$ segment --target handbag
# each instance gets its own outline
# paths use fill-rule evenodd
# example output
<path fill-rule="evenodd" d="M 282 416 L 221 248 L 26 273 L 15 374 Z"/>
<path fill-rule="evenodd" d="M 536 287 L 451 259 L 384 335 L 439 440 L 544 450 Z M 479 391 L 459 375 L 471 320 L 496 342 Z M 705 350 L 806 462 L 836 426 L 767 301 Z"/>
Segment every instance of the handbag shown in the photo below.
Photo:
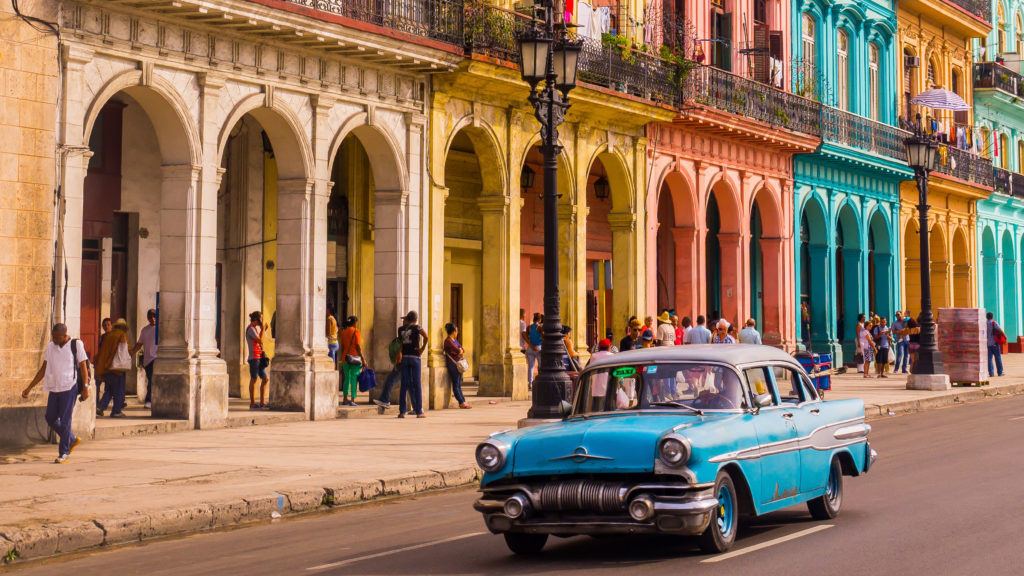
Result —
<path fill-rule="evenodd" d="M 346 355 L 345 360 L 346 364 L 357 366 L 361 366 L 363 363 L 361 356 L 353 355 Z"/>
<path fill-rule="evenodd" d="M 118 345 L 117 350 L 111 364 L 110 369 L 116 371 L 126 371 L 132 369 L 133 362 L 126 343 L 122 341 Z"/>
<path fill-rule="evenodd" d="M 459 360 L 454 363 L 459 373 L 464 373 L 469 370 L 469 362 L 464 358 Z"/>
<path fill-rule="evenodd" d="M 896 362 L 896 355 L 894 350 L 890 347 L 888 349 L 888 363 L 893 364 Z"/>
<path fill-rule="evenodd" d="M 364 368 L 357 378 L 358 391 L 362 392 L 366 392 L 377 386 L 377 383 L 374 370 L 370 368 Z"/>
<path fill-rule="evenodd" d="M 863 353 L 859 352 L 856 352 L 854 358 L 854 363 L 857 364 L 863 364 L 864 362 L 864 357 Z"/>
<path fill-rule="evenodd" d="M 265 369 L 269 366 L 270 362 L 270 358 L 265 355 L 259 358 L 259 364 L 260 368 Z"/>

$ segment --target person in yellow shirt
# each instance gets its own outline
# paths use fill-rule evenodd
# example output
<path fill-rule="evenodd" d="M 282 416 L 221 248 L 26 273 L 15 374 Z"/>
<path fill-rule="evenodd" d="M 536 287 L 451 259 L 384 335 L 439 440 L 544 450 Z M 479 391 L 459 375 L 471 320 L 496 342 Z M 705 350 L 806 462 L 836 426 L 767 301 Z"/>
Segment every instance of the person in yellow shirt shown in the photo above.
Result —
<path fill-rule="evenodd" d="M 102 417 L 109 403 L 113 400 L 110 417 L 115 418 L 121 418 L 125 417 L 123 410 L 126 406 L 125 398 L 126 380 L 124 369 L 113 370 L 113 364 L 121 344 L 129 346 L 127 336 L 127 322 L 123 319 L 118 319 L 114 324 L 112 330 L 104 335 L 97 357 L 95 372 L 96 377 L 102 379 L 104 386 L 104 392 L 97 405 L 96 415 Z"/>

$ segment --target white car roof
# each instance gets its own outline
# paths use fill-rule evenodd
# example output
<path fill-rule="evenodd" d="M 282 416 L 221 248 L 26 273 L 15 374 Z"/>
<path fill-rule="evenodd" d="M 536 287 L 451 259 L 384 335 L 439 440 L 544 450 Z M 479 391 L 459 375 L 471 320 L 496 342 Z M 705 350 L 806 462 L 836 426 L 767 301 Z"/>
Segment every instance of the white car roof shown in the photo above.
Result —
<path fill-rule="evenodd" d="M 624 351 L 600 358 L 591 362 L 586 368 L 590 369 L 608 365 L 620 365 L 624 363 L 681 362 L 710 362 L 739 365 L 763 362 L 783 362 L 791 364 L 797 363 L 793 356 L 780 349 L 771 346 L 747 344 L 702 344 L 658 347 Z"/>

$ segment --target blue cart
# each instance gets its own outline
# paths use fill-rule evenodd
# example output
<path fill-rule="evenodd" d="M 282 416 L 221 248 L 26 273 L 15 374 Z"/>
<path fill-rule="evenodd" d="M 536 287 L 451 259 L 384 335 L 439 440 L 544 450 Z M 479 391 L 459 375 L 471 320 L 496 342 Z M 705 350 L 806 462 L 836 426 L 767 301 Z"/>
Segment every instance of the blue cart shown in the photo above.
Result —
<path fill-rule="evenodd" d="M 808 351 L 801 351 L 794 353 L 794 356 L 808 374 L 817 389 L 820 393 L 831 389 L 830 377 L 832 368 L 832 358 L 831 354 L 819 354 Z"/>

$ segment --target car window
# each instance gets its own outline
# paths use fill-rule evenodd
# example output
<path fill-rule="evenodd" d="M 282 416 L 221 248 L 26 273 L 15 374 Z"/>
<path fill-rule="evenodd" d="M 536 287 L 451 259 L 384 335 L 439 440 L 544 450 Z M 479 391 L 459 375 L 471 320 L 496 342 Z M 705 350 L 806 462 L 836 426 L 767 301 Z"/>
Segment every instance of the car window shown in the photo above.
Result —
<path fill-rule="evenodd" d="M 808 377 L 801 374 L 800 379 L 802 385 L 804 397 L 807 401 L 814 401 L 819 399 L 818 393 L 816 388 Z"/>
<path fill-rule="evenodd" d="M 739 377 L 735 371 L 725 366 L 701 363 L 662 363 L 603 367 L 587 371 L 581 379 L 573 413 L 578 414 L 624 410 L 659 408 L 667 408 L 711 410 L 742 410 L 749 406 L 748 397 Z"/>
<path fill-rule="evenodd" d="M 783 404 L 799 404 L 802 400 L 801 390 L 802 388 L 801 379 L 798 373 L 794 370 L 785 366 L 773 366 L 772 369 L 777 388 L 778 388 L 779 398 Z"/>
<path fill-rule="evenodd" d="M 768 375 L 767 368 L 762 367 L 748 369 L 744 371 L 748 386 L 753 396 L 758 396 L 764 394 L 769 394 L 772 398 L 772 404 L 777 406 L 777 402 L 771 392 L 770 379 Z"/>

